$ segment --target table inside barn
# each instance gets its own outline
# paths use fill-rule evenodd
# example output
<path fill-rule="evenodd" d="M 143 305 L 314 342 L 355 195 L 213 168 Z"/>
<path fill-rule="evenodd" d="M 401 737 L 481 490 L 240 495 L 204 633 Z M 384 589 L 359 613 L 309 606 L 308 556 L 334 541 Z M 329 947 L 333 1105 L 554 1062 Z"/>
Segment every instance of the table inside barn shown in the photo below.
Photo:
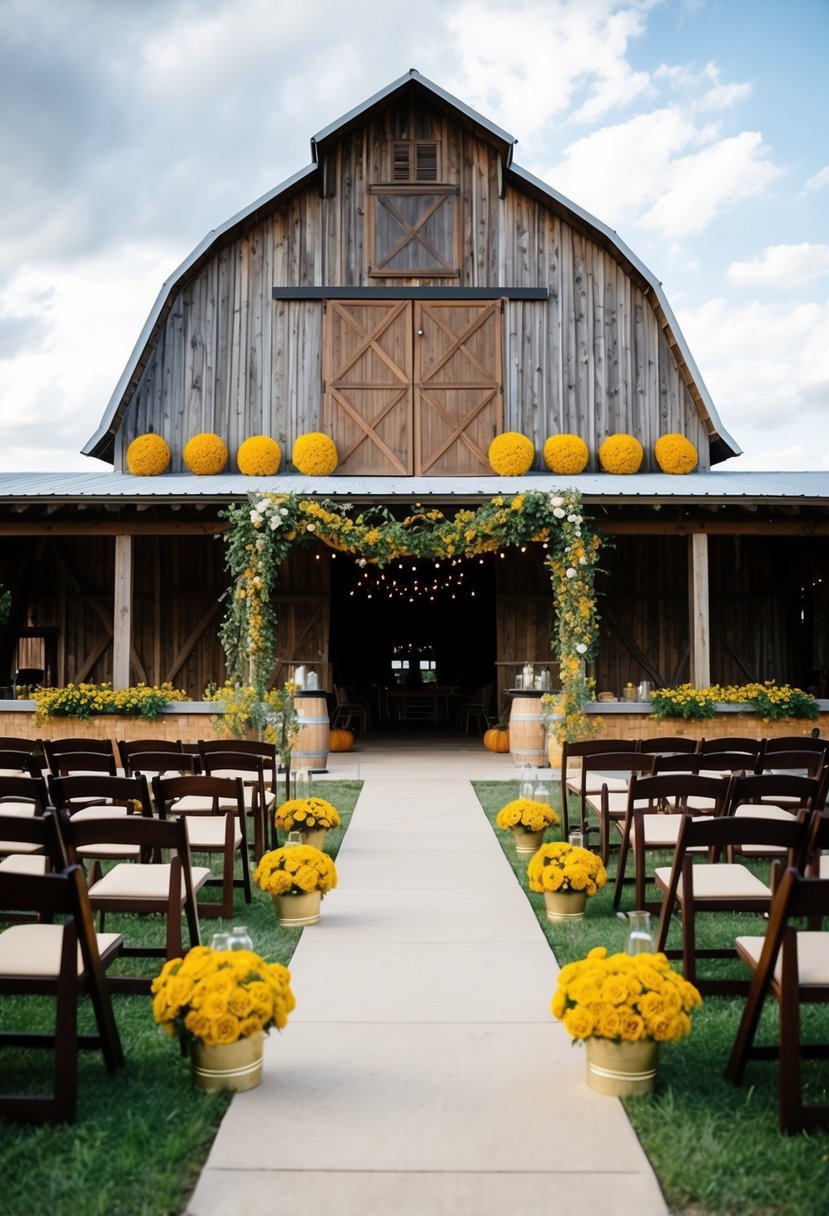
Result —
<path fill-rule="evenodd" d="M 453 687 L 427 686 L 408 688 L 395 686 L 386 688 L 383 692 L 387 716 L 393 721 L 406 722 L 425 722 L 437 724 L 449 721 L 460 696 L 459 690 Z"/>

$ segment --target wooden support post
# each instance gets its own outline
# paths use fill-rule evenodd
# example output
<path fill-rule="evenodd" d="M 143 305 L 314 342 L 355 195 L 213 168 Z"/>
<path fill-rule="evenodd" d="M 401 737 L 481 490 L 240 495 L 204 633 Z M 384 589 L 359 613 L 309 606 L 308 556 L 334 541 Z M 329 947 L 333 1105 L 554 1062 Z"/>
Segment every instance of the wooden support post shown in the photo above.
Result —
<path fill-rule="evenodd" d="M 698 688 L 708 687 L 711 682 L 710 653 L 710 613 L 708 557 L 708 538 L 706 534 L 698 532 L 689 537 L 688 552 L 689 633 L 690 649 L 690 683 Z"/>
<path fill-rule="evenodd" d="M 132 621 L 132 564 L 133 552 L 132 537 L 128 535 L 117 535 L 115 539 L 115 563 L 113 629 L 113 689 L 127 689 L 130 683 L 130 664 Z"/>

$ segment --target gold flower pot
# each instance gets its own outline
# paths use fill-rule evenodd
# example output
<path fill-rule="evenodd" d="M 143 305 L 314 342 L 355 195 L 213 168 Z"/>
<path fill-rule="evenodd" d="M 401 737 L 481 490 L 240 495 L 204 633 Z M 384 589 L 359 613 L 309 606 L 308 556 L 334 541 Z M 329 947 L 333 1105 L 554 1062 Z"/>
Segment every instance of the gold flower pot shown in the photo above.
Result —
<path fill-rule="evenodd" d="M 651 1092 L 657 1075 L 659 1043 L 651 1039 L 642 1039 L 634 1042 L 618 1041 L 591 1036 L 585 1040 L 587 1060 L 587 1085 L 594 1091 L 613 1096 L 626 1097 Z"/>
<path fill-rule="evenodd" d="M 544 830 L 538 831 L 531 831 L 521 828 L 513 828 L 513 836 L 517 854 L 526 855 L 534 854 L 541 847 L 544 837 Z"/>
<path fill-rule="evenodd" d="M 314 847 L 321 851 L 324 849 L 328 828 L 317 828 L 305 831 L 300 831 L 303 845 Z"/>
<path fill-rule="evenodd" d="M 280 926 L 291 928 L 301 927 L 317 923 L 320 918 L 321 894 L 319 890 L 297 894 L 273 895 L 272 899 Z"/>
<path fill-rule="evenodd" d="M 544 891 L 547 919 L 555 921 L 574 921 L 583 919 L 586 908 L 588 896 L 586 891 L 576 891 L 567 890 L 551 892 Z"/>
<path fill-rule="evenodd" d="M 263 1062 L 264 1031 L 259 1030 L 250 1036 L 229 1044 L 207 1045 L 198 1040 L 190 1044 L 190 1056 L 194 1083 L 197 1088 L 207 1091 L 225 1090 L 244 1091 L 257 1087 L 261 1083 Z"/>

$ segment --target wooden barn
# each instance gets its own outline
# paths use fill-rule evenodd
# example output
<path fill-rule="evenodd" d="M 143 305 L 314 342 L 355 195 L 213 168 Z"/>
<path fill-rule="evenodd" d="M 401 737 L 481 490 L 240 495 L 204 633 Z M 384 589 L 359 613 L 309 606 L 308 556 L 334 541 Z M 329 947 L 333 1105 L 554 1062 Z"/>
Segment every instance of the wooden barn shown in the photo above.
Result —
<path fill-rule="evenodd" d="M 311 163 L 208 235 L 163 286 L 86 453 L 113 465 L 112 472 L 0 475 L 0 586 L 8 592 L 0 653 L 0 682 L 20 667 L 44 669 L 46 683 L 112 680 L 116 686 L 169 680 L 195 698 L 225 674 L 218 633 L 225 587 L 222 511 L 254 489 L 281 490 L 409 514 L 415 504 L 450 511 L 521 489 L 578 489 L 591 524 L 606 538 L 599 579 L 600 647 L 591 671 L 599 688 L 620 693 L 626 683 L 788 681 L 826 696 L 829 649 L 829 476 L 715 470 L 740 449 L 725 431 L 657 280 L 614 232 L 513 162 L 514 138 L 413 70 L 314 136 Z M 321 684 L 383 689 L 409 660 L 439 686 L 505 688 L 517 664 L 549 661 L 554 608 L 541 550 L 531 547 L 428 570 L 409 564 L 379 573 L 313 544 L 293 549 L 279 581 L 278 682 L 296 663 L 317 667 Z M 332 476 L 307 477 L 289 461 L 296 437 L 317 430 L 334 438 L 340 461 Z M 491 439 L 510 430 L 531 438 L 536 462 L 523 478 L 498 476 L 487 462 Z M 278 439 L 284 462 L 274 478 L 251 478 L 235 471 L 239 444 L 255 434 Z M 541 456 L 545 439 L 574 433 L 587 443 L 590 463 L 577 477 L 549 473 Z M 220 436 L 230 453 L 224 473 L 204 476 L 187 471 L 182 454 L 188 439 L 206 431 Z M 134 476 L 125 461 L 130 442 L 151 431 L 167 440 L 173 461 L 162 476 Z M 596 455 L 602 440 L 621 432 L 637 437 L 645 453 L 639 473 L 601 472 Z M 669 432 L 686 436 L 698 453 L 697 468 L 684 476 L 662 472 L 653 456 L 655 440 Z"/>

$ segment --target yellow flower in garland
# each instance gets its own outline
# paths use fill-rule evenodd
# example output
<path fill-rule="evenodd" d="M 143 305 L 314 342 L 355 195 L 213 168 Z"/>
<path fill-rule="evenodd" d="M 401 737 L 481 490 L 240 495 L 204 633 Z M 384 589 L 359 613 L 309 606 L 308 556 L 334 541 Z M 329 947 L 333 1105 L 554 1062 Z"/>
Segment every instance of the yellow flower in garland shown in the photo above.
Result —
<path fill-rule="evenodd" d="M 218 435 L 211 433 L 201 433 L 192 437 L 185 446 L 183 453 L 183 460 L 189 471 L 196 475 L 216 475 L 222 473 L 227 464 L 228 454 L 226 445 Z"/>
<path fill-rule="evenodd" d="M 598 454 L 600 465 L 605 472 L 612 474 L 636 474 L 640 469 L 644 453 L 641 443 L 634 437 L 628 434 L 620 433 L 609 437 L 601 444 Z"/>
<path fill-rule="evenodd" d="M 698 461 L 698 456 L 696 448 L 685 436 L 675 433 L 662 435 L 654 444 L 654 456 L 661 470 L 666 473 L 680 475 L 688 474 L 696 468 Z"/>
<path fill-rule="evenodd" d="M 581 437 L 571 434 L 559 434 L 546 439 L 543 451 L 543 458 L 546 466 L 551 472 L 561 475 L 577 475 L 584 471 L 588 463 L 589 453 L 587 445 Z"/>
<path fill-rule="evenodd" d="M 691 1032 L 691 1013 L 703 1003 L 697 989 L 674 970 L 664 954 L 646 953 L 631 955 L 620 953 L 609 955 L 606 947 L 600 946 L 591 950 L 585 958 L 565 965 L 559 973 L 558 986 L 551 1003 L 551 1012 L 575 1039 L 599 1037 L 621 1041 L 654 1040 L 658 1042 L 679 1041 Z"/>
<path fill-rule="evenodd" d="M 280 446 L 277 441 L 270 437 L 262 435 L 248 437 L 240 446 L 237 453 L 237 463 L 240 473 L 249 476 L 271 476 L 276 474 L 280 468 L 282 454 Z"/>
<path fill-rule="evenodd" d="M 318 432 L 312 432 L 301 435 L 296 439 L 292 451 L 292 462 L 299 472 L 307 476 L 329 476 L 336 470 L 339 459 L 335 443 L 329 436 Z"/>
<path fill-rule="evenodd" d="M 534 445 L 528 437 L 516 432 L 505 432 L 492 440 L 488 450 L 488 460 L 494 472 L 502 476 L 521 476 L 528 472 L 532 465 L 535 453 Z"/>
<path fill-rule="evenodd" d="M 132 441 L 128 447 L 126 456 L 128 469 L 131 474 L 137 476 L 157 476 L 163 474 L 169 466 L 171 458 L 170 448 L 162 436 L 152 433 L 148 433 L 138 437 Z"/>

